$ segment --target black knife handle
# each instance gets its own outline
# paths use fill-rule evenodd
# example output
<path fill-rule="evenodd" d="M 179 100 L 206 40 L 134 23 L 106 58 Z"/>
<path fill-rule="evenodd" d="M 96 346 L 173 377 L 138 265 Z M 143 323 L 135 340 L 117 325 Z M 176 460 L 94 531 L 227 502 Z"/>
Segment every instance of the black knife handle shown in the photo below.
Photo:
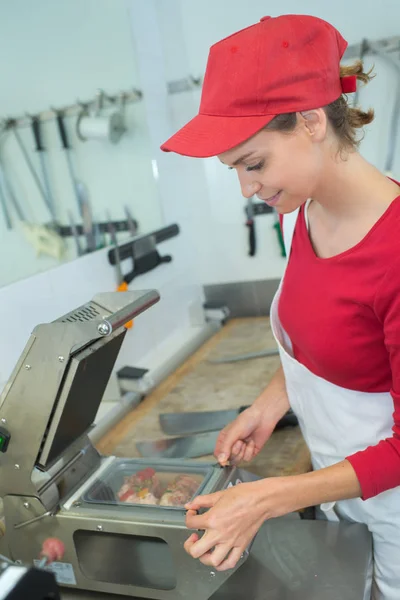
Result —
<path fill-rule="evenodd" d="M 247 223 L 246 221 L 246 226 L 248 227 L 249 231 L 249 256 L 254 256 L 256 252 L 255 226 L 254 219 L 248 219 Z"/>
<path fill-rule="evenodd" d="M 63 148 L 66 149 L 64 150 L 69 149 L 69 144 L 67 135 L 64 122 L 64 118 L 62 114 L 63 113 L 58 113 L 57 116 L 57 122 L 60 136 Z"/>
<path fill-rule="evenodd" d="M 34 136 L 36 147 L 36 151 L 41 152 L 45 151 L 44 150 L 44 149 L 41 138 L 40 126 L 40 122 L 38 117 L 33 117 L 32 120 L 32 131 Z"/>
<path fill-rule="evenodd" d="M 298 425 L 298 420 L 295 414 L 290 410 L 278 421 L 275 427 L 275 430 L 283 429 L 284 428 L 288 426 L 289 426 L 293 427 Z"/>

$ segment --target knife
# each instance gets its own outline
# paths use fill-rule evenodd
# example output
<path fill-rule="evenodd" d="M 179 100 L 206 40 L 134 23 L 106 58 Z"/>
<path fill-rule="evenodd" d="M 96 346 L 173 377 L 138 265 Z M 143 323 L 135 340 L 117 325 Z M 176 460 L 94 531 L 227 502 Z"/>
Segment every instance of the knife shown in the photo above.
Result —
<path fill-rule="evenodd" d="M 246 225 L 249 231 L 249 253 L 248 251 L 249 256 L 254 256 L 256 252 L 256 248 L 255 225 L 254 220 L 253 197 L 249 197 L 247 203 L 245 210 L 247 219 L 246 220 Z"/>
<path fill-rule="evenodd" d="M 216 411 L 177 413 L 164 413 L 159 415 L 159 420 L 162 430 L 169 435 L 181 435 L 211 431 L 221 430 L 229 423 L 233 421 L 238 415 L 250 406 L 243 406 L 237 409 L 232 409 Z M 291 409 L 277 422 L 276 429 L 282 428 L 288 425 L 297 425 L 297 418 Z"/>
<path fill-rule="evenodd" d="M 220 431 L 212 431 L 207 433 L 198 435 L 167 439 L 162 439 L 151 441 L 137 442 L 136 447 L 142 456 L 151 458 L 155 457 L 170 458 L 195 458 L 208 455 L 213 453 Z"/>
<path fill-rule="evenodd" d="M 167 438 L 150 441 L 139 442 L 135 445 L 142 456 L 152 458 L 156 457 L 169 458 L 196 458 L 213 454 L 218 437 L 220 433 L 220 429 L 186 436 L 168 439 Z M 191 413 L 191 416 L 202 414 L 214 415 L 220 413 L 225 413 L 225 424 L 220 420 L 221 429 L 225 425 L 233 418 L 248 407 L 244 406 L 239 409 L 233 410 L 217 411 L 205 413 Z M 287 426 L 294 426 L 298 424 L 297 418 L 291 410 L 277 423 L 275 429 L 280 429 Z M 229 420 L 226 422 L 226 416 L 228 412 Z M 189 416 L 182 412 L 180 416 Z M 214 422 L 213 427 L 216 427 Z"/>

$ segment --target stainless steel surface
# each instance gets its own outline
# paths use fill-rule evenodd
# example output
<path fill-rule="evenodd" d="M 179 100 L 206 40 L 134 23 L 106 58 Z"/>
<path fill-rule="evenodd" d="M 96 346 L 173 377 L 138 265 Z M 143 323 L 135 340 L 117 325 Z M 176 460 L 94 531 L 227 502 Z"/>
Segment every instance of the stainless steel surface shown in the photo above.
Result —
<path fill-rule="evenodd" d="M 86 492 L 78 495 L 79 501 L 63 505 L 52 515 L 47 515 L 40 519 L 33 518 L 25 527 L 16 530 L 15 526 L 20 520 L 22 511 L 33 516 L 40 515 L 44 511 L 38 498 L 9 495 L 4 498 L 4 505 L 8 535 L 9 556 L 27 563 L 39 556 L 43 540 L 48 537 L 57 537 L 66 545 L 63 563 L 71 574 L 67 585 L 75 585 L 80 589 L 163 600 L 173 599 L 182 600 L 189 597 L 195 600 L 206 600 L 237 570 L 219 573 L 190 558 L 183 550 L 183 544 L 189 534 L 185 524 L 185 509 L 177 507 L 131 504 L 120 505 L 88 502 Z M 202 493 L 210 493 L 241 482 L 253 481 L 257 477 L 234 467 L 223 468 L 214 464 L 201 464 L 190 462 L 161 460 L 156 463 L 159 467 L 184 472 L 208 471 L 208 475 L 204 480 Z M 137 459 L 125 462 L 137 465 L 147 466 L 148 461 Z M 237 566 L 241 567 L 248 557 L 247 551 Z M 28 511 L 23 507 L 27 501 L 30 507 Z M 109 481 L 105 472 L 104 481 Z M 113 464 L 111 473 L 117 468 Z"/>
<path fill-rule="evenodd" d="M 104 322 L 109 323 L 113 331 L 121 327 L 126 323 L 133 319 L 156 303 L 160 298 L 159 293 L 153 290 L 139 292 L 132 292 L 106 293 L 95 296 L 94 301 L 108 310 L 112 307 L 111 315 L 104 319 Z M 122 300 L 118 303 L 118 296 L 123 296 L 123 294 L 132 294 L 134 299 L 132 303 L 127 303 Z"/>
<path fill-rule="evenodd" d="M 214 411 L 186 412 L 187 413 L 163 413 L 159 415 L 160 425 L 164 432 L 170 435 L 185 435 L 220 430 L 235 419 L 238 415 L 250 406 L 243 406 L 237 409 L 233 409 Z M 298 420 L 291 409 L 275 424 L 275 429 L 281 429 L 285 427 L 298 425 Z"/>
<path fill-rule="evenodd" d="M 184 458 L 194 458 L 209 455 L 213 453 L 219 433 L 219 431 L 212 431 L 207 433 L 182 437 L 173 438 L 169 439 L 165 438 L 152 441 L 143 441 L 136 444 L 138 450 L 143 457 Z"/>
<path fill-rule="evenodd" d="M 272 279 L 270 280 L 251 281 L 230 283 L 206 285 L 204 288 L 206 303 L 212 305 L 228 307 L 231 318 L 239 317 L 248 317 L 253 316 L 257 317 L 268 316 L 273 298 L 279 286 L 279 279 Z"/>
<path fill-rule="evenodd" d="M 167 435 L 184 435 L 203 432 L 214 431 L 223 429 L 226 425 L 234 420 L 239 415 L 239 409 L 226 409 L 228 410 L 191 412 L 181 413 L 163 413 L 159 415 L 159 420 L 161 428 Z"/>
<path fill-rule="evenodd" d="M 367 573 L 371 558 L 371 541 L 367 530 L 363 525 L 344 523 L 328 523 L 324 521 L 307 521 L 279 518 L 267 522 L 263 525 L 254 542 L 248 560 L 211 596 L 211 600 L 362 600 L 368 597 Z M 66 589 L 61 590 L 62 600 L 120 600 L 120 596 Z M 143 596 L 132 596 L 132 600 L 137 600 Z M 171 593 L 171 600 L 176 597 Z"/>
<path fill-rule="evenodd" d="M 17 530 L 37 522 L 38 521 L 46 517 L 53 516 L 53 513 L 50 511 L 40 514 L 40 515 L 24 521 L 14 524 L 14 530 Z M 27 501 L 23 503 L 24 508 L 26 508 L 26 506 L 30 507 L 30 505 Z"/>

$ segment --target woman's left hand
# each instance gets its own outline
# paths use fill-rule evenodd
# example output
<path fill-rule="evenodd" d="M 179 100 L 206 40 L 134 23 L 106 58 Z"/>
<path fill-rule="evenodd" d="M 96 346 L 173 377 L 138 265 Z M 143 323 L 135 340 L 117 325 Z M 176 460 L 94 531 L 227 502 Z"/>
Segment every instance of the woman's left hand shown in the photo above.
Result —
<path fill-rule="evenodd" d="M 287 506 L 288 501 L 286 487 L 283 482 L 285 478 L 273 478 L 249 483 L 243 483 L 222 491 L 207 495 L 197 497 L 184 507 L 188 510 L 186 518 L 186 524 L 189 529 L 204 530 L 202 537 L 195 533 L 190 536 L 184 545 L 186 551 L 194 558 L 198 558 L 204 564 L 212 567 L 219 571 L 223 571 L 234 568 L 248 546 L 265 520 L 272 517 L 276 517 L 291 511 L 291 507 Z M 202 508 L 208 508 L 208 511 L 200 515 L 195 512 Z"/>

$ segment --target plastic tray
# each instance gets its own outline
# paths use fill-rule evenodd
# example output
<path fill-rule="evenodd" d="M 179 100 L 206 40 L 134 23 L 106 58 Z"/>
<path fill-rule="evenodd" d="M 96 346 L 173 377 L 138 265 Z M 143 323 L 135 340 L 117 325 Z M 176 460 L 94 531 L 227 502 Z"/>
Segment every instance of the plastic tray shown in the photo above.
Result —
<path fill-rule="evenodd" d="M 212 473 L 212 469 L 208 466 L 197 465 L 180 467 L 175 464 L 171 465 L 165 464 L 161 465 L 149 462 L 145 464 L 122 460 L 121 462 L 113 463 L 91 487 L 83 494 L 82 498 L 84 502 L 95 504 L 102 504 L 124 506 L 142 506 L 167 509 L 182 509 L 185 503 L 201 493 L 210 477 Z M 195 492 L 181 504 L 177 505 L 170 505 L 147 503 L 144 498 L 139 502 L 132 502 L 120 500 L 118 494 L 125 481 L 125 477 L 129 477 L 142 471 L 147 468 L 152 468 L 156 473 L 157 478 L 160 483 L 160 491 L 156 495 L 157 499 L 171 485 L 175 478 L 186 475 L 198 480 L 198 486 Z"/>

